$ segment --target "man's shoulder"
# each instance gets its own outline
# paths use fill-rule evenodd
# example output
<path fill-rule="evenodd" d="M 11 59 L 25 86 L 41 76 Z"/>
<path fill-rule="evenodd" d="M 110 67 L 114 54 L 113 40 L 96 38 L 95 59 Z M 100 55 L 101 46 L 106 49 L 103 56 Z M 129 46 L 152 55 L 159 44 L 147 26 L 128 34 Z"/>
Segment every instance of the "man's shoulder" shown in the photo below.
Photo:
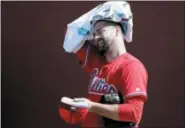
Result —
<path fill-rule="evenodd" d="M 122 57 L 120 64 L 119 68 L 120 66 L 120 68 L 125 69 L 127 67 L 132 67 L 133 66 L 145 68 L 144 64 L 136 57 L 133 55 L 127 52 L 127 54 L 126 52 L 123 56 L 122 54 Z"/>

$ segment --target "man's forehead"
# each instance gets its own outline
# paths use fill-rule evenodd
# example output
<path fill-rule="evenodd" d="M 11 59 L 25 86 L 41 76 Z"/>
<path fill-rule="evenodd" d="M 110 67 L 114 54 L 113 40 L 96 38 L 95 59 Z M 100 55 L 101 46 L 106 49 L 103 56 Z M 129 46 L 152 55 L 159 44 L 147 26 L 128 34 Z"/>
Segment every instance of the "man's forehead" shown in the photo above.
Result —
<path fill-rule="evenodd" d="M 93 31 L 95 31 L 104 27 L 108 26 L 108 22 L 106 21 L 99 21 L 95 23 L 93 29 Z"/>
<path fill-rule="evenodd" d="M 94 24 L 94 28 L 97 27 L 102 27 L 108 25 L 108 22 L 106 21 L 98 21 Z"/>

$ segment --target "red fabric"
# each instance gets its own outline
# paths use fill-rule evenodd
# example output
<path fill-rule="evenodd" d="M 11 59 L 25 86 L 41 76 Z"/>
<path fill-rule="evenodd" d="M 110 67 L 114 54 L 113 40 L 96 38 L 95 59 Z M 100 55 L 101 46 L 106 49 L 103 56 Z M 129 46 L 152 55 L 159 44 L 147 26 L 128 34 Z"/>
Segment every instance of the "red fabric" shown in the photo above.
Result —
<path fill-rule="evenodd" d="M 147 94 L 146 92 L 147 88 L 147 84 L 148 76 L 146 70 L 141 62 L 135 60 L 131 62 L 129 62 L 124 66 L 123 66 L 120 71 L 121 76 L 120 83 L 122 83 L 120 87 L 122 94 L 124 94 L 125 101 L 127 101 L 126 104 L 120 105 L 119 106 L 119 116 L 120 120 L 132 121 L 138 123 L 139 123 L 142 115 L 143 105 L 144 103 L 147 99 Z"/>
<path fill-rule="evenodd" d="M 141 62 L 136 58 L 130 54 L 126 53 L 120 56 L 111 62 L 109 63 L 105 61 L 105 59 L 99 56 L 94 52 L 93 47 L 90 47 L 89 51 L 87 53 L 88 44 L 87 42 L 76 54 L 76 55 L 80 61 L 81 59 L 82 63 L 84 63 L 86 58 L 86 64 L 83 68 L 84 70 L 90 74 L 90 81 L 88 87 L 88 99 L 95 102 L 99 102 L 100 99 L 102 95 L 114 92 L 116 93 L 118 92 L 122 92 L 123 96 L 127 102 L 127 103 L 119 106 L 119 116 L 120 120 L 125 120 L 123 121 L 131 120 L 129 121 L 139 122 L 140 118 L 141 118 L 142 114 L 143 103 L 147 100 L 147 80 L 148 80 L 147 76 L 147 72 L 145 68 Z M 85 127 L 100 127 L 103 125 L 101 119 L 102 117 L 94 113 L 87 113 L 86 117 L 85 118 L 82 122 L 82 126 Z M 140 99 L 136 98 L 139 95 Z M 87 59 L 86 57 L 88 54 Z M 131 99 L 133 100 L 128 100 Z"/>
<path fill-rule="evenodd" d="M 120 121 L 128 121 L 138 123 L 140 122 L 142 115 L 144 103 L 144 98 L 139 96 L 135 97 L 132 97 L 127 99 L 125 103 L 118 106 L 118 110 L 119 118 Z"/>
<path fill-rule="evenodd" d="M 85 119 L 87 112 L 87 110 L 85 109 L 78 109 L 78 110 L 74 112 L 61 107 L 59 107 L 59 111 L 60 117 L 66 121 L 68 123 L 72 124 L 76 124 L 80 123 Z"/>
<path fill-rule="evenodd" d="M 126 65 L 121 67 L 121 70 L 120 75 L 121 73 L 120 84 L 121 85 L 120 88 L 121 92 L 124 94 L 125 98 L 139 95 L 142 96 L 146 101 L 147 95 L 146 91 L 147 89 L 147 84 L 148 76 L 146 70 L 141 62 L 135 60 L 131 62 L 127 62 L 127 64 Z"/>
<path fill-rule="evenodd" d="M 101 61 L 105 58 L 104 57 L 100 57 L 99 55 L 95 53 L 95 50 L 93 46 L 88 42 L 86 42 L 80 50 L 75 54 L 78 59 L 79 60 L 82 67 L 86 72 L 90 74 L 92 70 L 93 69 L 100 66 L 99 64 L 103 62 Z"/>

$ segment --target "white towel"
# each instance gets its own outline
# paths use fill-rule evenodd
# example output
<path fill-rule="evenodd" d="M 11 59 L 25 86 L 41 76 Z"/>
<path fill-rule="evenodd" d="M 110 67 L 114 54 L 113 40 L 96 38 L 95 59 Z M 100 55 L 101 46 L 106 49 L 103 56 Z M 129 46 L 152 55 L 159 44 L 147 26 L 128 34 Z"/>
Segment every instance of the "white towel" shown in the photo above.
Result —
<path fill-rule="evenodd" d="M 99 5 L 83 15 L 67 25 L 67 29 L 66 34 L 64 40 L 63 49 L 64 47 L 65 51 L 71 53 L 71 52 L 76 53 L 83 45 L 87 39 L 92 39 L 92 35 L 91 31 L 95 23 L 99 20 L 106 20 L 116 22 L 121 24 L 125 32 L 124 34 L 124 38 L 127 42 L 131 42 L 132 41 L 133 29 L 133 18 L 129 3 L 125 1 L 110 1 Z"/>

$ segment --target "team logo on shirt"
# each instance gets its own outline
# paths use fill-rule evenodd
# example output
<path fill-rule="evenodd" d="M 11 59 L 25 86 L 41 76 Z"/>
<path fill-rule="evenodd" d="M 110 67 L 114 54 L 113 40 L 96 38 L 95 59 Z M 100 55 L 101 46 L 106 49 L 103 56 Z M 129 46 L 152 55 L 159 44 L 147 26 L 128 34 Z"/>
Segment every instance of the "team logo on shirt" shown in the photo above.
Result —
<path fill-rule="evenodd" d="M 98 75 L 98 69 L 97 68 L 93 69 L 93 70 L 91 74 L 91 77 L 88 89 L 88 91 L 90 94 L 103 95 L 113 93 L 117 93 L 117 91 L 114 85 L 106 83 L 104 78 L 100 78 L 96 75 Z"/>

